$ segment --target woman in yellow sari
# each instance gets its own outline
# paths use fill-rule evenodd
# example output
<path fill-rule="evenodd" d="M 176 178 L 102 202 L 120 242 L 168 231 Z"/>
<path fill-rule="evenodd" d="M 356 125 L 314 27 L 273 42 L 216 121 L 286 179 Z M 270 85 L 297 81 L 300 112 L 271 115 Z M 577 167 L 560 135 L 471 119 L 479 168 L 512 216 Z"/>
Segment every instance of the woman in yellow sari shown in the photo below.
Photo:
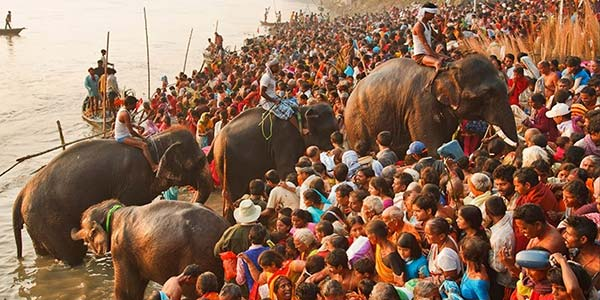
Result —
<path fill-rule="evenodd" d="M 269 283 L 269 298 L 272 300 L 291 300 L 294 294 L 294 288 L 291 280 L 283 275 L 276 275 L 272 277 Z"/>
<path fill-rule="evenodd" d="M 380 220 L 372 220 L 367 225 L 366 231 L 368 239 L 375 248 L 375 265 L 377 274 L 380 281 L 400 286 L 404 286 L 404 281 L 405 263 L 396 250 L 396 246 L 388 240 L 388 229 L 384 222 Z"/>

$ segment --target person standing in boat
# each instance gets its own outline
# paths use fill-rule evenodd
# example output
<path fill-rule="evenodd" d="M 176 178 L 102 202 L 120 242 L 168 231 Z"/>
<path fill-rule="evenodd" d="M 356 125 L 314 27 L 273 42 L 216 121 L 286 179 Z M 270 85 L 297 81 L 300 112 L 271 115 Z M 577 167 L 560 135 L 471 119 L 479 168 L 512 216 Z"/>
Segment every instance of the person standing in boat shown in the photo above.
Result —
<path fill-rule="evenodd" d="M 88 92 L 88 115 L 92 115 L 98 110 L 99 106 L 100 97 L 99 90 L 99 77 L 95 73 L 93 68 L 88 68 L 88 75 L 85 79 L 84 84 Z"/>
<path fill-rule="evenodd" d="M 10 23 L 11 23 L 12 19 L 11 11 L 8 11 L 8 13 L 5 19 L 5 29 L 12 29 L 12 27 Z"/>
<path fill-rule="evenodd" d="M 153 172 L 154 172 L 158 169 L 158 165 L 153 161 L 147 145 L 142 136 L 133 128 L 134 126 L 139 130 L 143 129 L 143 127 L 132 124 L 130 115 L 130 111 L 134 110 L 138 101 L 134 96 L 127 96 L 124 102 L 124 106 L 119 109 L 115 122 L 114 131 L 115 140 L 120 143 L 141 149 Z"/>

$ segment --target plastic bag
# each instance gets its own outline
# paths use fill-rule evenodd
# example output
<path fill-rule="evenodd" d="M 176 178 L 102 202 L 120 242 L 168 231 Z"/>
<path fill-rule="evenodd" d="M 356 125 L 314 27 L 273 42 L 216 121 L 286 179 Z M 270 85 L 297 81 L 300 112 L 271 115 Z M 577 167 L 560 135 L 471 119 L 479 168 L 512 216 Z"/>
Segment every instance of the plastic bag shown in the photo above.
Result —
<path fill-rule="evenodd" d="M 237 256 L 234 252 L 230 251 L 225 252 L 219 254 L 219 255 L 222 261 L 223 265 L 225 280 L 226 281 L 230 281 L 234 279 L 235 279 L 237 270 Z"/>

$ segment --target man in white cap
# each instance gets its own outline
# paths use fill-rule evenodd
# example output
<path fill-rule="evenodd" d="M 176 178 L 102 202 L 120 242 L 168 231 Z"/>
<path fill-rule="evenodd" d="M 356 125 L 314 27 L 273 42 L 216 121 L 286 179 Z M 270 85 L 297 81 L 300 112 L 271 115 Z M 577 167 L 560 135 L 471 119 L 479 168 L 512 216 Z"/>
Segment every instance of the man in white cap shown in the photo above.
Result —
<path fill-rule="evenodd" d="M 561 136 L 570 137 L 574 130 L 572 121 L 570 117 L 570 108 L 567 104 L 563 103 L 557 103 L 553 108 L 545 113 L 546 117 L 553 119 L 556 124 L 557 128 L 561 135 Z"/>
<path fill-rule="evenodd" d="M 259 104 L 265 110 L 272 113 L 277 117 L 284 120 L 290 120 L 293 125 L 297 128 L 299 128 L 298 121 L 294 116 L 299 105 L 294 100 L 290 99 L 283 99 L 277 96 L 275 89 L 277 84 L 277 75 L 280 70 L 279 60 L 275 58 L 266 64 L 266 69 L 260 80 L 260 92 L 261 98 Z"/>
<path fill-rule="evenodd" d="M 414 45 L 412 58 L 418 63 L 430 67 L 435 67 L 437 72 L 442 68 L 444 60 L 448 58 L 447 57 L 434 51 L 433 47 L 432 38 L 440 41 L 444 38 L 441 34 L 432 29 L 431 25 L 429 23 L 435 16 L 438 12 L 438 8 L 435 4 L 428 2 L 421 7 L 417 16 L 418 21 L 412 28 L 413 43 Z"/>
<path fill-rule="evenodd" d="M 248 236 L 251 228 L 256 224 L 261 212 L 260 206 L 254 204 L 251 199 L 248 199 L 241 201 L 239 207 L 234 210 L 234 217 L 236 221 L 236 224 L 228 228 L 223 234 L 220 240 L 214 245 L 214 255 L 217 256 L 221 253 L 231 251 L 237 254 L 247 250 L 251 244 Z"/>

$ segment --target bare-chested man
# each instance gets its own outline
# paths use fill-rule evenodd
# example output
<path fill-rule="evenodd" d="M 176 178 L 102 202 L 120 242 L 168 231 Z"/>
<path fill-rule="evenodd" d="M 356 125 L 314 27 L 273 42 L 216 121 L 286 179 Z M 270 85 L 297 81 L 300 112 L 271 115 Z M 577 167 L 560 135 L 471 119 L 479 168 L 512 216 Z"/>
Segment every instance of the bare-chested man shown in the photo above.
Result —
<path fill-rule="evenodd" d="M 185 285 L 195 287 L 198 276 L 202 273 L 199 266 L 193 264 L 187 266 L 184 270 L 182 274 L 170 278 L 166 281 L 161 290 L 170 300 L 180 300 L 182 297 L 183 291 L 182 287 Z"/>
<path fill-rule="evenodd" d="M 548 98 L 555 94 L 556 88 L 557 90 L 557 85 L 559 78 L 556 72 L 552 72 L 550 68 L 550 63 L 547 61 L 540 61 L 537 66 L 541 74 L 540 80 L 539 78 L 538 81 L 543 83 L 543 93 L 546 98 Z M 539 92 L 542 93 L 541 89 Z"/>

